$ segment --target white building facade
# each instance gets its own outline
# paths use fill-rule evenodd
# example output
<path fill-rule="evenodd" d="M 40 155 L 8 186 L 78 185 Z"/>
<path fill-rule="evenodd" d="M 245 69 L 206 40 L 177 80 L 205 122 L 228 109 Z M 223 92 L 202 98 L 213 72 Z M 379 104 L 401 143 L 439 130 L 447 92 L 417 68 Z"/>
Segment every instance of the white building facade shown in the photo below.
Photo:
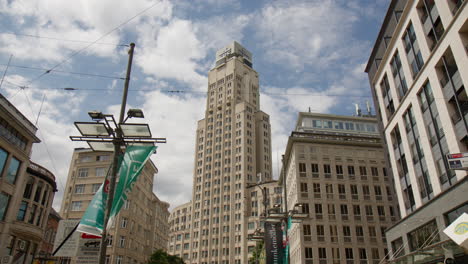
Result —
<path fill-rule="evenodd" d="M 467 211 L 468 196 L 462 194 L 468 191 L 467 172 L 462 170 L 451 170 L 446 158 L 447 154 L 468 152 L 468 136 L 467 128 L 468 114 L 468 101 L 466 89 L 468 82 L 468 59 L 467 55 L 468 39 L 468 9 L 465 1 L 457 0 L 442 1 L 426 0 L 413 1 L 409 0 L 393 0 L 390 5 L 369 60 L 366 70 L 369 76 L 374 101 L 387 147 L 388 157 L 396 187 L 402 220 L 387 230 L 387 237 L 392 248 L 391 258 L 396 262 L 402 261 L 411 256 L 421 261 L 442 260 L 446 257 L 463 258 L 463 254 L 456 250 L 431 256 L 415 253 L 435 243 L 443 243 L 447 238 L 441 231 L 461 212 Z"/>

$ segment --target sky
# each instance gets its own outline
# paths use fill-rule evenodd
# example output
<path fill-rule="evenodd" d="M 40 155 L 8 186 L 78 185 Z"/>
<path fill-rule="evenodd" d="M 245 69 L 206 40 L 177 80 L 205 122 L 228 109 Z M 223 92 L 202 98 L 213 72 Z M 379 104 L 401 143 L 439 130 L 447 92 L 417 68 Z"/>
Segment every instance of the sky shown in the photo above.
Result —
<path fill-rule="evenodd" d="M 135 46 L 127 108 L 141 108 L 154 137 L 166 137 L 168 143 L 158 145 L 158 152 L 151 158 L 160 171 L 155 177 L 153 190 L 160 199 L 169 202 L 172 208 L 191 200 L 196 128 L 197 121 L 203 118 L 206 105 L 207 73 L 213 67 L 216 51 L 236 40 L 253 54 L 253 67 L 260 75 L 260 108 L 271 116 L 273 172 L 276 179 L 279 171 L 279 157 L 284 153 L 288 137 L 294 128 L 298 113 L 307 111 L 348 115 L 353 115 L 356 102 L 365 110 L 366 101 L 371 101 L 369 84 L 364 69 L 390 1 L 386 0 L 265 0 L 245 1 L 223 0 L 132 0 L 69 1 L 57 0 L 0 0 L 0 75 L 4 76 L 0 92 L 22 112 L 38 129 L 37 135 L 42 142 L 34 145 L 31 160 L 47 168 L 57 177 L 58 191 L 55 196 L 54 207 L 59 210 L 74 147 L 87 147 L 86 143 L 70 142 L 69 135 L 80 135 L 74 125 L 74 121 L 91 121 L 87 114 L 92 109 L 119 116 L 120 106 L 128 57 L 128 43 L 135 42 Z"/>

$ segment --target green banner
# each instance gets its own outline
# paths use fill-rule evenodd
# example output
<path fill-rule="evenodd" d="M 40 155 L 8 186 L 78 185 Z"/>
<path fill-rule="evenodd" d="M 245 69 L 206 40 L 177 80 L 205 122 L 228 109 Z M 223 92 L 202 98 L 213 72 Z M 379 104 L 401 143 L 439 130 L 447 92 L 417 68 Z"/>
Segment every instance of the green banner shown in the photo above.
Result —
<path fill-rule="evenodd" d="M 119 170 L 119 174 L 118 183 L 116 187 L 115 194 L 110 215 L 110 223 L 112 223 L 127 199 L 129 194 L 133 188 L 143 168 L 147 161 L 157 148 L 154 146 L 128 146 Z"/>
<path fill-rule="evenodd" d="M 110 224 L 116 216 L 127 199 L 129 193 L 132 189 L 145 164 L 155 150 L 156 146 L 127 146 L 123 159 L 119 159 L 118 181 L 114 196 L 110 218 Z M 83 216 L 77 229 L 77 231 L 100 236 L 103 230 L 104 222 L 105 202 L 107 201 L 109 188 L 109 179 L 106 178 L 105 182 L 99 189 L 88 206 Z"/>

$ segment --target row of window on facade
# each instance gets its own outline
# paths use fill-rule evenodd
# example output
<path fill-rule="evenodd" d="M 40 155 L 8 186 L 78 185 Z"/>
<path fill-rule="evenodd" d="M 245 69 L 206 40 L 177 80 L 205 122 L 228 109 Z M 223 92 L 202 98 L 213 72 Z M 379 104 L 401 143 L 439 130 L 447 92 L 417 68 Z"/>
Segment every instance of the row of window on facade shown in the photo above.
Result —
<path fill-rule="evenodd" d="M 324 219 L 325 212 L 324 207 L 327 209 L 328 220 L 336 220 L 336 207 L 338 207 L 340 211 L 341 215 L 341 220 L 346 221 L 350 219 L 350 214 L 351 208 L 355 220 L 357 221 L 364 220 L 360 217 L 364 215 L 362 215 L 361 209 L 364 208 L 365 215 L 368 222 L 374 221 L 374 209 L 377 209 L 377 214 L 380 220 L 385 221 L 389 214 L 392 220 L 396 220 L 396 214 L 395 210 L 393 206 L 388 206 L 388 211 L 386 211 L 385 206 L 378 205 L 376 206 L 368 205 L 352 204 L 340 204 L 339 206 L 332 203 L 329 204 L 317 203 L 314 206 L 315 219 L 320 220 Z M 310 214 L 309 203 L 302 203 L 302 212 Z"/>
<path fill-rule="evenodd" d="M 302 121 L 302 126 L 305 128 L 309 127 L 313 128 L 317 128 L 331 130 L 329 129 L 336 130 L 343 130 L 363 132 L 368 132 L 373 133 L 377 132 L 377 125 L 373 123 L 352 122 L 350 121 L 342 122 L 344 121 L 336 121 L 320 119 L 310 118 L 304 118 Z"/>
<path fill-rule="evenodd" d="M 353 261 L 358 259 L 365 262 L 361 263 L 368 263 L 367 260 L 371 259 L 379 263 L 381 259 L 378 248 L 370 248 L 371 255 L 368 256 L 369 249 L 363 248 L 346 248 L 342 249 L 338 248 L 320 248 L 305 247 L 305 257 L 306 261 L 309 260 L 314 259 L 314 256 L 322 262 L 319 263 L 334 263 L 330 260 L 332 260 L 338 263 L 343 259 L 345 259 L 348 261 Z M 387 255 L 386 249 L 384 254 Z M 314 250 L 317 252 L 314 255 Z M 349 263 L 355 263 L 353 262 L 346 262 Z"/>
<path fill-rule="evenodd" d="M 310 175 L 314 178 L 318 178 L 322 172 L 326 179 L 332 177 L 332 166 L 329 164 L 322 164 L 322 171 L 320 168 L 319 164 L 315 163 L 310 163 Z M 359 170 L 359 176 L 366 176 L 379 177 L 379 167 L 370 167 L 370 176 L 368 173 L 368 167 L 364 166 L 358 166 Z M 307 177 L 309 170 L 309 166 L 305 163 L 298 163 L 299 177 Z M 342 178 L 344 174 L 343 165 L 335 165 L 334 172 L 338 178 Z M 355 166 L 353 165 L 347 165 L 346 168 L 348 176 L 356 176 Z M 382 173 L 384 177 L 387 177 L 387 172 L 385 167 L 382 168 Z"/>

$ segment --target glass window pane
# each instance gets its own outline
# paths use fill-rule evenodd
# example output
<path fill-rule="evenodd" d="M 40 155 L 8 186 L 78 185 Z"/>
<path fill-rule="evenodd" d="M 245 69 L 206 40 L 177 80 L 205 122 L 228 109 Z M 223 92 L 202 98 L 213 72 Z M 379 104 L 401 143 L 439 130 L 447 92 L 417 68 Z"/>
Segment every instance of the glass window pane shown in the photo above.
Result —
<path fill-rule="evenodd" d="M 28 204 L 27 202 L 23 201 L 22 202 L 19 208 L 17 216 L 17 220 L 20 221 L 24 221 L 24 219 L 25 217 Z"/>
<path fill-rule="evenodd" d="M 16 179 L 16 178 L 20 164 L 20 163 L 16 158 L 12 157 L 10 163 L 7 174 L 6 179 L 8 183 L 13 184 L 15 183 Z"/>
<path fill-rule="evenodd" d="M 4 193 L 0 193 L 0 221 L 4 220 L 4 217 L 8 208 L 10 196 Z"/>
<path fill-rule="evenodd" d="M 1 176 L 3 171 L 8 155 L 8 153 L 4 150 L 0 148 L 0 178 Z"/>

